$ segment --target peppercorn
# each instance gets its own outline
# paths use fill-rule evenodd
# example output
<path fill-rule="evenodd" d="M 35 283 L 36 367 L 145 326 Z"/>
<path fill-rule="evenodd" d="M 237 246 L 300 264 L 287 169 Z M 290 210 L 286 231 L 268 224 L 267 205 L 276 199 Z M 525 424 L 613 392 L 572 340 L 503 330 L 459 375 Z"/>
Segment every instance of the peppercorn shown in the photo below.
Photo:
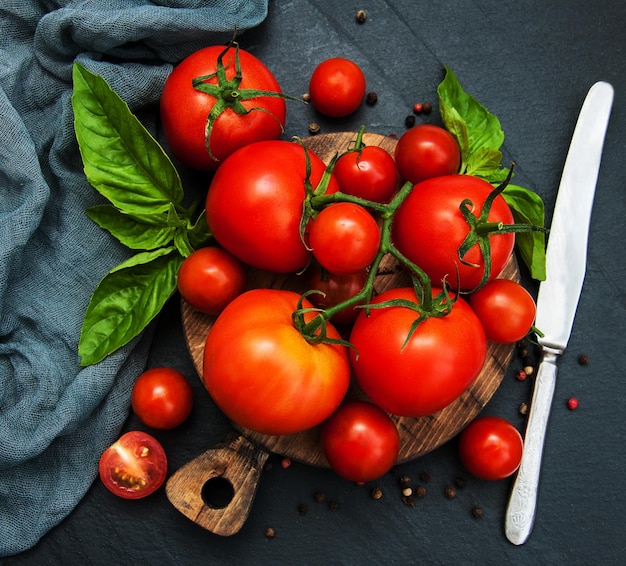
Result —
<path fill-rule="evenodd" d="M 426 472 L 422 472 L 420 475 L 420 479 L 424 482 L 426 483 L 430 482 L 431 476 Z"/>
<path fill-rule="evenodd" d="M 313 135 L 317 134 L 320 132 L 321 128 L 319 124 L 314 122 L 313 122 L 309 124 L 309 133 Z"/>
<path fill-rule="evenodd" d="M 423 102 L 422 109 L 423 113 L 428 115 L 429 114 L 432 112 L 432 106 L 429 102 L 425 102 L 424 104 Z"/>
<path fill-rule="evenodd" d="M 527 376 L 531 376 L 534 373 L 534 369 L 532 365 L 528 365 L 524 367 L 524 372 L 525 372 Z"/>
<path fill-rule="evenodd" d="M 313 496 L 315 501 L 318 503 L 322 503 L 326 501 L 326 495 L 324 492 L 320 491 L 316 491 Z"/>
<path fill-rule="evenodd" d="M 274 529 L 270 527 L 269 527 L 265 530 L 265 534 L 266 538 L 271 539 L 275 537 L 276 533 Z"/>
<path fill-rule="evenodd" d="M 361 9 L 357 11 L 355 17 L 356 21 L 361 24 L 365 22 L 367 18 L 367 14 L 365 10 Z"/>
<path fill-rule="evenodd" d="M 465 478 L 461 477 L 457 477 L 455 480 L 455 484 L 457 488 L 462 489 L 465 487 L 466 482 Z"/>
<path fill-rule="evenodd" d="M 455 487 L 451 485 L 448 485 L 445 489 L 445 496 L 449 499 L 451 499 L 455 498 L 457 493 Z"/>
<path fill-rule="evenodd" d="M 518 409 L 520 414 L 525 415 L 528 413 L 528 407 L 527 403 L 522 402 L 519 407 L 519 409 Z"/>
<path fill-rule="evenodd" d="M 310 93 L 306 93 L 302 95 L 302 98 L 304 102 L 309 102 L 311 98 Z"/>
<path fill-rule="evenodd" d="M 524 369 L 521 369 L 517 371 L 515 375 L 516 379 L 520 381 L 524 381 L 528 376 Z"/>
<path fill-rule="evenodd" d="M 577 409 L 579 405 L 579 404 L 578 400 L 574 397 L 570 397 L 567 402 L 567 405 L 568 409 L 572 410 L 572 411 Z"/>
<path fill-rule="evenodd" d="M 286 458 L 282 458 L 281 463 L 281 467 L 285 469 L 290 467 L 291 465 L 291 461 L 289 458 L 285 457 Z"/>
<path fill-rule="evenodd" d="M 401 488 L 403 489 L 411 486 L 412 482 L 412 479 L 407 475 L 402 475 L 399 479 L 398 481 Z"/>
<path fill-rule="evenodd" d="M 414 126 L 415 124 L 415 116 L 413 115 L 407 115 L 405 119 L 405 126 L 408 128 L 410 128 Z"/>
<path fill-rule="evenodd" d="M 404 497 L 408 497 L 413 495 L 413 489 L 410 487 L 404 487 L 402 490 L 402 494 Z"/>
<path fill-rule="evenodd" d="M 402 502 L 406 505 L 412 507 L 414 507 L 415 503 L 415 499 L 413 495 L 409 495 L 411 496 L 402 496 Z"/>
<path fill-rule="evenodd" d="M 338 501 L 334 500 L 329 500 L 328 504 L 328 508 L 333 512 L 338 510 L 340 506 Z"/>
<path fill-rule="evenodd" d="M 366 96 L 366 103 L 367 105 L 372 106 L 376 104 L 378 99 L 378 96 L 376 92 L 368 92 Z"/>
<path fill-rule="evenodd" d="M 298 506 L 298 512 L 300 515 L 304 515 L 308 512 L 308 508 L 306 504 L 302 503 L 301 502 Z"/>
<path fill-rule="evenodd" d="M 419 114 L 422 113 L 423 109 L 423 104 L 421 103 L 415 103 L 413 107 L 413 111 L 415 114 Z"/>
<path fill-rule="evenodd" d="M 585 354 L 581 354 L 578 358 L 578 363 L 582 366 L 586 366 L 589 364 L 590 360 L 590 359 L 589 355 Z"/>
<path fill-rule="evenodd" d="M 371 489 L 370 494 L 371 498 L 377 500 L 382 498 L 383 493 L 381 488 L 377 486 Z"/>
<path fill-rule="evenodd" d="M 483 508 L 479 506 L 473 506 L 471 512 L 473 517 L 476 518 L 482 518 L 484 514 Z"/>
<path fill-rule="evenodd" d="M 419 498 L 421 498 L 425 496 L 426 494 L 426 489 L 424 486 L 420 485 L 418 485 L 414 491 L 415 496 Z"/>

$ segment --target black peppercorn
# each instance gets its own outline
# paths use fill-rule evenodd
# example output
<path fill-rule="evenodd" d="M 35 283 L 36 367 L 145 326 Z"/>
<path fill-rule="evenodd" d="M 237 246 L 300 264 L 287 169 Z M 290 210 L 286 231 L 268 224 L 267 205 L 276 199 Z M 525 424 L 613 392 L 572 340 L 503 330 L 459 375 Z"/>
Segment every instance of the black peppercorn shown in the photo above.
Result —
<path fill-rule="evenodd" d="M 473 506 L 471 512 L 473 517 L 476 518 L 482 518 L 484 514 L 483 508 L 479 506 Z"/>
<path fill-rule="evenodd" d="M 326 495 L 324 492 L 320 491 L 316 491 L 313 496 L 315 501 L 318 503 L 322 503 L 326 501 Z"/>
<path fill-rule="evenodd" d="M 371 489 L 370 494 L 371 498 L 377 500 L 382 498 L 383 493 L 381 488 L 377 486 Z"/>
<path fill-rule="evenodd" d="M 445 488 L 445 495 L 448 499 L 452 499 L 456 497 L 457 492 L 455 487 L 451 485 L 450 485 Z"/>
<path fill-rule="evenodd" d="M 378 96 L 376 92 L 368 92 L 366 96 L 366 103 L 367 105 L 372 106 L 376 104 L 378 99 Z"/>
<path fill-rule="evenodd" d="M 330 500 L 328 503 L 328 508 L 333 512 L 338 510 L 340 506 L 338 501 L 334 500 Z"/>
<path fill-rule="evenodd" d="M 298 505 L 298 512 L 300 515 L 304 515 L 308 512 L 308 508 L 306 504 L 302 503 Z"/>
<path fill-rule="evenodd" d="M 422 111 L 423 113 L 428 115 L 429 114 L 432 112 L 432 105 L 428 102 L 424 102 L 422 105 Z"/>
<path fill-rule="evenodd" d="M 410 128 L 414 126 L 415 124 L 415 116 L 413 115 L 407 115 L 405 119 L 405 126 L 408 128 Z"/>
<path fill-rule="evenodd" d="M 585 354 L 581 354 L 578 358 L 578 363 L 582 366 L 586 366 L 589 364 L 590 360 L 590 359 L 589 355 Z"/>

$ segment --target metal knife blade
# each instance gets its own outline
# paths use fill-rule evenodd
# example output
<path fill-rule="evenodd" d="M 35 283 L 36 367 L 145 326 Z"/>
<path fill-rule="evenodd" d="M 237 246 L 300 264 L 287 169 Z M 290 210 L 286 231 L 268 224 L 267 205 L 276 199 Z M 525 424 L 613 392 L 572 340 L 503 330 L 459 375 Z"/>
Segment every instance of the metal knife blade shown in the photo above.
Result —
<path fill-rule="evenodd" d="M 614 95 L 613 88 L 609 83 L 601 81 L 594 84 L 589 91 L 581 108 L 565 163 L 555 205 L 546 252 L 546 280 L 540 284 L 537 302 L 537 313 L 535 325 L 544 335 L 538 339 L 542 349 L 542 359 L 536 375 L 525 436 L 522 460 L 513 484 L 505 517 L 505 535 L 515 545 L 523 544 L 530 534 L 534 522 L 541 462 L 547 424 L 556 382 L 558 358 L 566 348 L 571 332 L 585 276 L 589 225 L 604 141 Z"/>

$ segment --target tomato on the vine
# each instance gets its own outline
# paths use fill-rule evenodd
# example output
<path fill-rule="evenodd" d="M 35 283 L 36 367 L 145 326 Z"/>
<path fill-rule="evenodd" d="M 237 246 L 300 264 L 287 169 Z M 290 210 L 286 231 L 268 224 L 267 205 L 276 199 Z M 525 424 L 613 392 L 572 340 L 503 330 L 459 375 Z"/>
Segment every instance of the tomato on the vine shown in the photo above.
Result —
<path fill-rule="evenodd" d="M 308 342 L 294 324 L 292 315 L 297 309 L 301 297 L 296 292 L 273 289 L 253 289 L 239 296 L 224 309 L 208 332 L 203 359 L 203 380 L 215 403 L 235 424 L 260 433 L 275 435 L 296 433 L 319 424 L 334 412 L 343 399 L 350 381 L 350 367 L 345 345 L 340 344 L 314 343 Z M 329 338 L 340 339 L 340 335 L 331 323 L 326 323 L 326 333 Z M 313 305 L 308 300 L 302 299 L 302 309 L 312 309 Z M 308 322 L 317 315 L 308 311 L 303 317 Z"/>
<path fill-rule="evenodd" d="M 164 482 L 167 472 L 167 460 L 165 452 L 161 445 L 153 436 L 141 431 L 131 431 L 124 434 L 108 448 L 104 451 L 99 461 L 99 475 L 106 488 L 117 496 L 127 499 L 137 499 L 145 497 L 159 489 Z"/>
<path fill-rule="evenodd" d="M 184 164 L 195 169 L 213 171 L 229 155 L 238 148 L 256 141 L 279 138 L 283 131 L 286 117 L 285 99 L 278 96 L 249 96 L 254 91 L 281 93 L 281 88 L 272 72 L 256 57 L 243 49 L 232 46 L 226 51 L 223 45 L 214 45 L 196 51 L 175 67 L 165 82 L 160 101 L 161 118 L 168 145 L 175 156 Z M 223 53 L 222 73 L 218 72 L 219 58 Z M 221 106 L 224 110 L 216 116 L 210 114 L 216 114 Z M 238 79 L 237 71 L 239 64 L 241 75 Z"/>
<path fill-rule="evenodd" d="M 366 81 L 364 73 L 356 63 L 344 58 L 337 57 L 324 60 L 314 69 L 309 82 L 309 92 L 311 103 L 320 113 L 330 117 L 337 118 L 346 116 L 354 112 L 360 105 L 366 93 Z"/>
<path fill-rule="evenodd" d="M 534 322 L 536 313 L 536 305 L 532 296 L 521 284 L 509 279 L 497 278 L 491 280 L 468 296 L 468 301 L 482 323 L 489 341 L 497 343 L 511 344 L 520 340 L 528 334 Z"/>
<path fill-rule="evenodd" d="M 190 254 L 183 262 L 178 272 L 177 287 L 183 299 L 194 309 L 209 315 L 217 315 L 230 302 L 237 296 L 245 291 L 247 283 L 244 265 L 230 253 L 220 248 L 211 246 L 198 249 Z"/>
<path fill-rule="evenodd" d="M 395 151 L 395 160 L 401 179 L 406 182 L 417 183 L 433 177 L 458 173 L 461 162 L 461 152 L 457 142 L 450 132 L 439 126 L 428 124 L 420 124 L 409 129 L 399 138 Z"/>
<path fill-rule="evenodd" d="M 486 200 L 495 188 L 488 182 L 470 175 L 448 175 L 429 179 L 415 185 L 412 191 L 398 209 L 394 217 L 392 227 L 392 240 L 399 251 L 425 271 L 435 285 L 445 279 L 453 289 L 472 290 L 480 284 L 486 271 L 485 258 L 477 242 L 468 250 L 461 262 L 459 249 L 470 232 L 470 225 L 459 208 L 465 202 L 476 218 L 480 215 Z M 488 278 L 494 278 L 499 275 L 512 254 L 516 236 L 511 232 L 497 233 L 498 226 L 513 224 L 513 214 L 501 194 L 493 200 L 486 221 L 482 227 L 497 230 L 480 236 L 489 242 L 491 267 Z"/>
<path fill-rule="evenodd" d="M 483 327 L 471 308 L 461 297 L 457 297 L 449 313 L 439 317 L 432 316 L 421 322 L 411 335 L 411 328 L 419 314 L 411 308 L 390 305 L 361 313 L 355 322 L 350 337 L 350 341 L 356 350 L 350 350 L 350 358 L 356 379 L 369 398 L 387 412 L 401 416 L 418 417 L 430 415 L 444 408 L 457 399 L 471 384 L 480 372 L 486 359 L 487 345 Z M 374 305 L 389 301 L 400 300 L 419 305 L 414 288 L 395 288 L 383 292 L 372 301 Z M 440 289 L 433 289 L 433 295 L 440 293 Z"/>
<path fill-rule="evenodd" d="M 193 391 L 185 375 L 173 368 L 165 367 L 156 367 L 147 370 L 140 375 L 135 382 L 131 394 L 131 404 L 134 412 L 144 424 L 153 428 L 165 430 L 175 428 L 184 422 L 191 412 L 193 405 Z"/>
<path fill-rule="evenodd" d="M 206 216 L 209 229 L 219 244 L 245 263 L 258 268 L 279 273 L 295 272 L 305 267 L 310 259 L 310 254 L 302 240 L 300 233 L 300 224 L 303 212 L 307 166 L 304 147 L 299 143 L 280 140 L 274 140 L 254 143 L 239 149 L 226 159 L 215 173 L 210 184 L 206 200 Z M 325 163 L 310 150 L 306 150 L 310 164 L 310 181 L 313 187 L 317 186 L 325 171 Z M 326 193 L 330 194 L 339 190 L 336 181 L 331 175 Z"/>
<path fill-rule="evenodd" d="M 503 418 L 494 416 L 486 416 L 475 419 L 460 433 L 458 445 L 459 455 L 462 463 L 471 474 L 479 478 L 487 480 L 499 480 L 510 476 L 517 470 L 520 464 L 523 450 L 523 440 L 521 435 L 512 423 Z"/>
<path fill-rule="evenodd" d="M 355 400 L 344 402 L 322 425 L 320 431 L 320 439 L 323 451 L 332 469 L 338 474 L 346 479 L 357 482 L 365 482 L 375 480 L 389 471 L 396 462 L 399 453 L 400 443 L 399 434 L 395 424 L 388 414 L 374 404 L 364 401 Z"/>
<path fill-rule="evenodd" d="M 324 268 L 333 273 L 343 275 L 361 271 L 369 266 L 376 256 L 380 243 L 380 230 L 376 221 L 369 211 L 360 205 L 349 202 L 338 202 L 325 207 L 311 222 L 309 228 L 309 244 L 315 258 Z"/>

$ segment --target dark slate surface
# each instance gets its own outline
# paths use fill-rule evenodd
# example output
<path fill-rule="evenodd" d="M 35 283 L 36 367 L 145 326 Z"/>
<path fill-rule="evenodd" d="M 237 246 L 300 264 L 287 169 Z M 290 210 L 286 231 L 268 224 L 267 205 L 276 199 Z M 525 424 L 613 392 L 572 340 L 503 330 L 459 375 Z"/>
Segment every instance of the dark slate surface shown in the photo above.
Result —
<path fill-rule="evenodd" d="M 307 91 L 308 75 L 316 63 L 330 56 L 344 56 L 359 62 L 368 77 L 368 89 L 379 93 L 377 106 L 364 106 L 353 116 L 341 122 L 324 121 L 309 108 L 291 102 L 285 136 L 306 136 L 309 122 L 317 120 L 325 131 L 356 129 L 365 122 L 373 132 L 401 134 L 414 101 L 434 101 L 444 65 L 452 67 L 465 88 L 500 118 L 506 135 L 504 154 L 517 162 L 517 183 L 528 186 L 544 197 L 549 219 L 561 170 L 580 105 L 588 88 L 597 80 L 607 80 L 615 86 L 615 101 L 597 188 L 590 235 L 587 277 L 569 347 L 563 357 L 546 442 L 536 525 L 529 541 L 519 548 L 509 543 L 503 533 L 503 521 L 510 481 L 484 482 L 468 477 L 458 461 L 454 440 L 420 459 L 402 466 L 401 471 L 418 480 L 422 471 L 431 475 L 426 496 L 410 508 L 401 502 L 396 477 L 390 474 L 375 483 L 383 489 L 383 498 L 375 502 L 369 495 L 371 485 L 355 486 L 329 472 L 294 463 L 284 470 L 278 456 L 270 458 L 274 466 L 263 474 L 251 513 L 240 534 L 225 539 L 197 527 L 171 506 L 163 490 L 144 501 L 128 502 L 110 495 L 98 480 L 74 512 L 30 551 L 4 561 L 6 565 L 82 563 L 99 564 L 488 564 L 622 564 L 626 558 L 624 538 L 626 453 L 624 431 L 626 392 L 622 359 L 626 326 L 625 205 L 626 7 L 618 0 L 596 3 L 580 0 L 547 3 L 542 0 L 508 3 L 491 0 L 445 2 L 300 0 L 271 1 L 269 17 L 261 27 L 241 37 L 241 44 L 261 58 L 274 71 L 286 92 L 299 95 Z M 183 338 L 177 301 L 173 301 L 161 316 L 149 365 L 172 365 L 189 375 L 197 395 L 192 418 L 179 430 L 158 434 L 168 453 L 173 471 L 226 436 L 231 428 L 197 380 Z M 484 413 L 504 416 L 523 429 L 524 421 L 517 407 L 530 396 L 531 382 L 515 380 L 512 367 Z M 461 475 L 467 481 L 454 500 L 444 497 L 444 488 Z M 340 503 L 336 512 L 312 499 L 317 489 Z M 365 25 L 356 24 L 353 14 L 362 7 L 369 13 Z M 568 411 L 565 400 L 573 395 L 581 401 L 578 411 Z M 485 514 L 479 521 L 470 515 L 472 506 L 481 505 Z M 581 366 L 576 359 L 585 352 L 590 358 L 589 366 Z M 126 429 L 143 428 L 131 415 Z M 265 538 L 266 527 L 275 528 L 275 539 Z M 304 516 L 297 511 L 302 502 L 309 508 Z M 436 111 L 427 120 L 437 122 Z"/>

